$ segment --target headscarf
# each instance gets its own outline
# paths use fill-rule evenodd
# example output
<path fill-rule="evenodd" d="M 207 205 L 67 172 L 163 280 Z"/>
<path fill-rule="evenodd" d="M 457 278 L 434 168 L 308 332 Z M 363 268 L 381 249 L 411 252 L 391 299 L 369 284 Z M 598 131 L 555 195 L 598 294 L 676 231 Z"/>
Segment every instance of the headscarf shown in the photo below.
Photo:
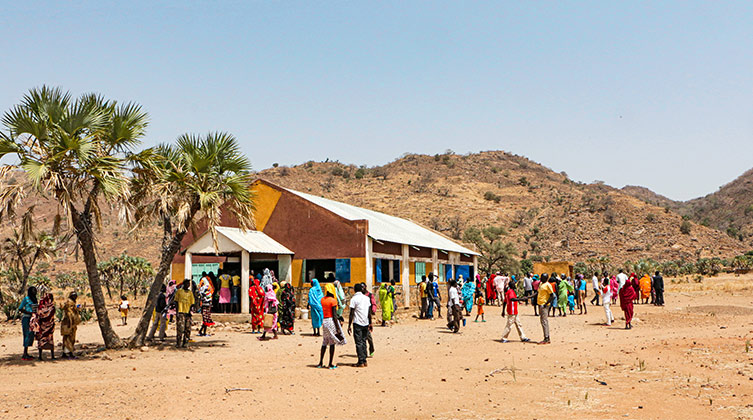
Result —
<path fill-rule="evenodd" d="M 266 291 L 268 285 L 271 285 L 273 282 L 272 276 L 270 274 L 270 270 L 265 268 L 264 270 L 264 274 L 261 280 L 261 287 Z"/>
<path fill-rule="evenodd" d="M 339 317 L 342 317 L 345 307 L 345 301 L 346 297 L 343 289 L 341 285 L 340 281 L 336 280 L 334 283 L 336 290 L 335 296 L 338 304 L 337 312 Z"/>
<path fill-rule="evenodd" d="M 268 307 L 271 306 L 276 306 L 280 303 L 279 302 L 276 297 L 276 295 L 272 286 L 268 285 L 266 289 L 265 298 Z"/>
<path fill-rule="evenodd" d="M 323 297 L 323 293 L 320 285 L 318 279 L 313 279 L 311 288 L 309 290 L 309 306 L 321 308 L 321 300 Z"/>
<path fill-rule="evenodd" d="M 35 332 L 36 339 L 40 349 L 50 349 L 54 348 L 54 343 L 53 338 L 55 318 L 55 307 L 52 294 L 45 292 L 39 302 L 37 310 L 30 320 L 31 330 Z"/>

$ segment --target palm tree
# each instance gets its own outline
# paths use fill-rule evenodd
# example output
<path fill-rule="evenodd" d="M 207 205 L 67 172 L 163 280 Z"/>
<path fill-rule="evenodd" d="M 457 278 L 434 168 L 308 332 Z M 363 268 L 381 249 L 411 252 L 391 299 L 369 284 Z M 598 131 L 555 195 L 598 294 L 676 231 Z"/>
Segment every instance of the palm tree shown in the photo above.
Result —
<path fill-rule="evenodd" d="M 149 150 L 133 155 L 132 150 L 139 143 L 148 123 L 147 115 L 138 104 L 128 103 L 120 105 L 91 93 L 74 100 L 69 93 L 60 89 L 43 86 L 29 91 L 18 104 L 5 113 L 2 120 L 9 133 L 0 135 L 0 158 L 14 154 L 18 163 L 6 165 L 2 170 L 22 168 L 31 182 L 32 189 L 3 186 L 0 190 L 0 208 L 5 209 L 22 201 L 29 191 L 56 200 L 72 231 L 82 252 L 98 322 L 106 347 L 111 348 L 120 345 L 121 341 L 111 326 L 101 285 L 95 248 L 95 228 L 100 226 L 100 203 L 122 199 L 129 194 L 127 173 L 130 163 L 148 158 Z"/>
<path fill-rule="evenodd" d="M 160 263 L 150 288 L 145 309 L 134 333 L 129 340 L 130 346 L 142 346 L 159 290 L 169 272 L 172 261 L 179 250 L 184 236 L 189 230 L 208 229 L 217 244 L 216 227 L 220 225 L 223 211 L 235 219 L 242 229 L 253 229 L 254 198 L 250 188 L 252 182 L 250 162 L 242 153 L 235 137 L 226 133 L 211 133 L 206 136 L 182 135 L 174 146 L 168 145 L 159 146 L 154 151 L 154 158 L 134 170 L 135 175 L 131 184 L 132 195 L 129 201 L 132 206 L 132 222 L 135 226 L 155 220 L 160 221 L 163 228 Z"/>

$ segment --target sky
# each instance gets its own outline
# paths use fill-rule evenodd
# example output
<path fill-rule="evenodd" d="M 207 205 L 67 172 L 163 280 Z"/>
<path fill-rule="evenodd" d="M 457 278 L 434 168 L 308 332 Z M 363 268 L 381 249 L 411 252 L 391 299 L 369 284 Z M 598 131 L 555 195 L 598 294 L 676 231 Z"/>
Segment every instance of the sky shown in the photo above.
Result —
<path fill-rule="evenodd" d="M 231 132 L 238 138 L 256 170 L 325 159 L 372 166 L 387 163 L 406 153 L 437 154 L 449 149 L 458 153 L 503 150 L 527 157 L 581 182 L 600 180 L 614 186 L 640 185 L 681 201 L 711 193 L 753 166 L 753 2 L 636 1 L 608 2 L 305 1 L 145 2 L 138 1 L 46 2 L 4 0 L 0 18 L 0 113 L 17 104 L 27 90 L 44 84 L 61 87 L 75 95 L 94 91 L 122 102 L 137 101 L 149 112 L 151 121 L 145 145 L 170 142 L 183 133 Z"/>

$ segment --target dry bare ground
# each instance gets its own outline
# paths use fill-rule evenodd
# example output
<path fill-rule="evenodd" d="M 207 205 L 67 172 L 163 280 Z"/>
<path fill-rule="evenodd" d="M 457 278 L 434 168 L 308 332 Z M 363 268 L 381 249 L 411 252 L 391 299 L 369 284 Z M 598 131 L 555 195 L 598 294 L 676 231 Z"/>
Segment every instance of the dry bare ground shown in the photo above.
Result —
<path fill-rule="evenodd" d="M 753 276 L 735 277 L 727 276 L 694 283 L 668 284 L 667 307 L 637 306 L 634 330 L 621 329 L 619 305 L 614 309 L 619 321 L 611 327 L 603 327 L 603 310 L 590 306 L 588 315 L 551 319 L 553 344 L 545 346 L 520 343 L 514 331 L 508 344 L 498 342 L 504 324 L 497 307 L 487 308 L 487 323 L 469 322 L 459 335 L 446 332 L 443 321 L 418 321 L 403 310 L 400 323 L 390 328 L 375 328 L 376 353 L 368 368 L 354 368 L 355 352 L 353 341 L 337 349 L 338 370 L 316 370 L 320 340 L 307 335 L 308 323 L 299 320 L 295 336 L 260 343 L 242 324 L 215 329 L 213 337 L 197 338 L 190 350 L 176 350 L 169 346 L 142 351 L 110 351 L 86 355 L 75 361 L 20 362 L 20 325 L 5 325 L 0 344 L 0 419 L 51 418 L 101 419 L 266 418 L 392 418 L 443 419 L 530 418 L 753 419 L 753 343 L 753 316 Z M 521 306 L 524 331 L 533 339 L 541 339 L 541 328 L 530 307 Z M 91 350 L 100 342 L 95 323 L 82 326 L 78 339 Z M 226 388 L 251 388 L 247 390 L 226 392 Z M 118 327 L 123 336 L 130 327 Z"/>

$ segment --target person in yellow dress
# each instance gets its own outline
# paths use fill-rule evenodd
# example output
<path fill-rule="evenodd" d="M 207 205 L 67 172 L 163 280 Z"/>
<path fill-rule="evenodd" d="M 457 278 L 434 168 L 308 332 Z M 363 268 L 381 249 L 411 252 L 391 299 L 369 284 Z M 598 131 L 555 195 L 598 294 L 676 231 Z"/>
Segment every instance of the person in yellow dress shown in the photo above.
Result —
<path fill-rule="evenodd" d="M 81 321 L 79 309 L 76 303 L 77 297 L 77 292 L 71 292 L 63 307 L 63 316 L 60 329 L 63 343 L 63 347 L 62 358 L 75 358 L 74 349 L 76 339 L 77 327 Z"/>

